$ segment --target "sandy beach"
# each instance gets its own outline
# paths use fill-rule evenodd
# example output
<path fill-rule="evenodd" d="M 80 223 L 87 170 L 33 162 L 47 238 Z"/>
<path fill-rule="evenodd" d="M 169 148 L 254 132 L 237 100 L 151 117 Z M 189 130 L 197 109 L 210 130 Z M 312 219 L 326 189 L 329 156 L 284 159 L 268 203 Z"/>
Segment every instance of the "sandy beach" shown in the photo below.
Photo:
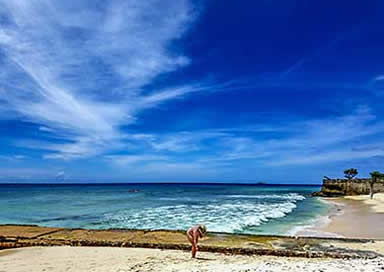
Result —
<path fill-rule="evenodd" d="M 366 195 L 350 196 L 334 198 L 324 198 L 323 200 L 333 205 L 334 205 L 329 216 L 320 220 L 315 225 L 297 233 L 295 235 L 313 236 L 336 237 L 384 239 L 384 229 L 382 223 L 384 220 L 384 193 L 377 193 L 372 200 Z"/>
<path fill-rule="evenodd" d="M 384 259 L 378 258 L 372 260 L 354 259 L 356 260 L 322 259 L 292 258 L 263 256 L 237 256 L 200 252 L 197 259 L 190 259 L 190 252 L 169 250 L 96 247 L 35 247 L 27 248 L 6 250 L 6 255 L 0 256 L 0 271 L 4 272 L 47 271 L 53 272 L 70 271 L 82 272 L 89 271 L 96 272 L 163 271 L 167 272 L 176 271 L 224 271 L 293 271 L 382 271 L 384 267 Z"/>
<path fill-rule="evenodd" d="M 364 204 L 367 205 L 369 205 L 372 210 L 377 213 L 383 213 L 384 215 L 384 193 L 375 193 L 373 199 L 370 199 L 369 195 L 365 195 L 349 196 L 343 197 L 346 199 L 360 201 Z"/>

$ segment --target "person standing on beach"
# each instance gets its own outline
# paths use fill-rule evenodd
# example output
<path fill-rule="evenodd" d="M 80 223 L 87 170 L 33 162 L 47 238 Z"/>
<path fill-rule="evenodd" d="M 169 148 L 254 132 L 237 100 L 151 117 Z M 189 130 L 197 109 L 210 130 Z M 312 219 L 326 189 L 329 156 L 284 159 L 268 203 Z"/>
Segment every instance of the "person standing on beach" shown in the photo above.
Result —
<path fill-rule="evenodd" d="M 189 241 L 192 245 L 192 258 L 195 258 L 198 248 L 197 243 L 198 245 L 198 239 L 204 237 L 206 233 L 206 227 L 203 225 L 197 225 L 188 229 L 186 233 Z"/>

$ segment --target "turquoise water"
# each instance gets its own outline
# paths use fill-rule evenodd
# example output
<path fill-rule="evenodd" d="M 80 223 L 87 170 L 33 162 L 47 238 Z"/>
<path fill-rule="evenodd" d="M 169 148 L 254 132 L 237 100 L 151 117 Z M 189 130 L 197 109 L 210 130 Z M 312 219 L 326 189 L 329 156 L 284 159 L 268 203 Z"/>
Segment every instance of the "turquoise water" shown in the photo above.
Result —
<path fill-rule="evenodd" d="M 130 184 L 88 185 L 62 185 L 0 185 L 0 224 L 35 224 L 43 226 L 102 229 L 115 228 L 142 229 L 185 229 L 194 224 L 199 223 L 205 224 L 209 231 L 214 231 L 235 233 L 274 234 L 292 234 L 292 231 L 306 225 L 313 223 L 315 219 L 327 213 L 329 208 L 326 204 L 315 198 L 309 197 L 312 192 L 320 189 L 316 186 L 285 186 L 243 185 L 181 184 Z"/>

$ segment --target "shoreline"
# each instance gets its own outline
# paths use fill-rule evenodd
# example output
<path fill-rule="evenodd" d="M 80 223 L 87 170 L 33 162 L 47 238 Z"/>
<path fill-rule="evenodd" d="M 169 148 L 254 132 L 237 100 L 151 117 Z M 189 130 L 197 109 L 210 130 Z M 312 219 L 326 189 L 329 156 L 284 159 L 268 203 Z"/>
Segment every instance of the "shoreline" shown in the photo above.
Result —
<path fill-rule="evenodd" d="M 332 198 L 323 198 L 320 200 L 327 202 L 331 207 L 329 212 L 326 216 L 318 218 L 318 220 L 303 230 L 296 233 L 299 236 L 317 236 L 321 234 L 327 235 L 328 237 L 351 238 L 376 239 L 384 239 L 384 228 L 381 227 L 382 222 L 384 222 L 384 193 L 377 193 L 371 201 L 368 195 L 349 196 Z"/>
<path fill-rule="evenodd" d="M 319 198 L 319 200 L 330 205 L 329 210 L 326 215 L 321 215 L 311 220 L 305 225 L 295 227 L 283 235 L 265 234 L 249 234 L 239 233 L 211 232 L 215 235 L 226 235 L 242 237 L 252 236 L 263 237 L 301 237 L 324 238 L 335 238 L 380 239 L 384 239 L 384 229 L 379 228 L 380 223 L 384 221 L 384 193 L 376 193 L 371 201 L 368 195 L 363 195 L 339 197 L 332 198 L 328 197 Z M 122 229 L 118 228 L 102 229 L 83 229 L 75 228 L 79 230 L 100 232 L 107 231 L 136 232 L 156 232 L 179 233 L 184 233 L 184 230 L 173 230 L 161 229 L 157 230 L 143 229 Z M 0 224 L 0 237 L 2 236 L 1 231 L 1 227 L 7 226 L 12 227 L 32 227 L 52 229 L 67 229 L 60 227 L 44 227 L 36 225 L 14 224 Z M 356 222 L 360 223 L 356 228 Z"/>
<path fill-rule="evenodd" d="M 329 206 L 328 208 L 329 210 L 324 214 L 317 217 L 313 219 L 306 225 L 297 228 L 292 231 L 293 235 L 301 237 L 315 237 L 338 238 L 345 239 L 352 238 L 359 238 L 357 237 L 350 237 L 343 235 L 340 233 L 331 232 L 327 227 L 332 221 L 334 217 L 339 217 L 343 216 L 345 205 L 346 204 L 333 202 L 334 198 L 322 197 L 318 200 Z"/>
<path fill-rule="evenodd" d="M 209 232 L 200 244 L 200 248 L 203 252 L 245 255 L 265 255 L 299 257 L 330 257 L 334 258 L 374 256 L 376 254 L 384 255 L 384 229 L 380 228 L 384 218 L 384 213 L 380 212 L 384 205 L 384 194 L 376 194 L 373 200 L 369 200 L 367 196 L 360 196 L 320 199 L 331 205 L 326 216 L 321 216 L 312 222 L 312 226 L 305 226 L 294 234 L 289 236 L 279 235 L 257 235 L 222 233 Z M 190 250 L 190 245 L 186 239 L 184 231 L 166 230 L 140 230 L 118 229 L 101 230 L 54 228 L 29 225 L 0 225 L 0 249 L 37 246 L 63 246 L 141 248 L 172 250 Z M 1 254 L 7 254 L 3 250 Z"/>
<path fill-rule="evenodd" d="M 331 203 L 325 198 L 318 198 L 318 200 L 324 203 L 329 206 L 329 210 L 324 214 L 316 217 L 310 220 L 307 224 L 302 226 L 298 226 L 292 229 L 289 233 L 291 235 L 301 237 L 310 237 L 315 238 L 319 237 L 330 238 L 349 238 L 339 234 L 326 231 L 325 228 L 331 221 L 331 217 L 340 215 L 343 213 L 342 208 L 338 205 Z"/>
<path fill-rule="evenodd" d="M 378 256 L 384 256 L 384 241 L 367 239 L 305 237 L 259 235 L 242 235 L 219 233 L 209 233 L 200 241 L 199 246 L 201 252 L 219 253 L 235 255 L 263 255 L 287 257 L 327 258 L 374 258 Z M 147 248 L 154 249 L 190 251 L 191 246 L 186 237 L 185 232 L 169 231 L 118 230 L 96 230 L 52 228 L 33 226 L 0 225 L 0 249 L 8 249 L 26 247 L 37 247 L 41 246 L 48 247 L 56 246 L 89 247 Z M 375 250 L 366 250 L 366 245 L 376 244 Z"/>
<path fill-rule="evenodd" d="M 53 228 L 25 225 L 0 225 L 0 266 L 6 271 L 12 272 L 29 270 L 30 271 L 73 271 L 86 272 L 117 271 L 121 272 L 136 271 L 146 272 L 153 271 L 179 271 L 183 272 L 202 271 L 229 271 L 233 272 L 248 271 L 336 271 L 379 271 L 384 269 L 384 240 L 376 239 L 356 239 L 351 236 L 341 238 L 332 236 L 325 237 L 319 233 L 326 233 L 335 221 L 340 220 L 345 223 L 351 218 L 357 219 L 349 215 L 352 212 L 363 212 L 369 215 L 384 217 L 384 213 L 372 212 L 373 206 L 357 199 L 324 199 L 333 206 L 327 216 L 318 219 L 317 224 L 318 229 L 313 228 L 317 235 L 307 237 L 303 236 L 257 235 L 218 233 L 209 233 L 199 243 L 200 250 L 196 259 L 191 259 L 190 246 L 183 231 L 151 230 L 128 230 L 118 229 L 100 230 Z M 318 224 L 323 219 L 323 225 Z"/>

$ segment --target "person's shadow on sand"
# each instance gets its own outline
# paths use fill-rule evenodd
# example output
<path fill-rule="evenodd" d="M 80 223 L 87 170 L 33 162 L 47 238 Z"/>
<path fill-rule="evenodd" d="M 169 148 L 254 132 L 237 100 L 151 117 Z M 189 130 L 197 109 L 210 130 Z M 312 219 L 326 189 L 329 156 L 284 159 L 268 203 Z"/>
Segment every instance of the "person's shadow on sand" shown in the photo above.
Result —
<path fill-rule="evenodd" d="M 215 259 L 204 258 L 200 257 L 196 257 L 195 259 L 197 260 L 208 261 L 215 261 Z"/>

